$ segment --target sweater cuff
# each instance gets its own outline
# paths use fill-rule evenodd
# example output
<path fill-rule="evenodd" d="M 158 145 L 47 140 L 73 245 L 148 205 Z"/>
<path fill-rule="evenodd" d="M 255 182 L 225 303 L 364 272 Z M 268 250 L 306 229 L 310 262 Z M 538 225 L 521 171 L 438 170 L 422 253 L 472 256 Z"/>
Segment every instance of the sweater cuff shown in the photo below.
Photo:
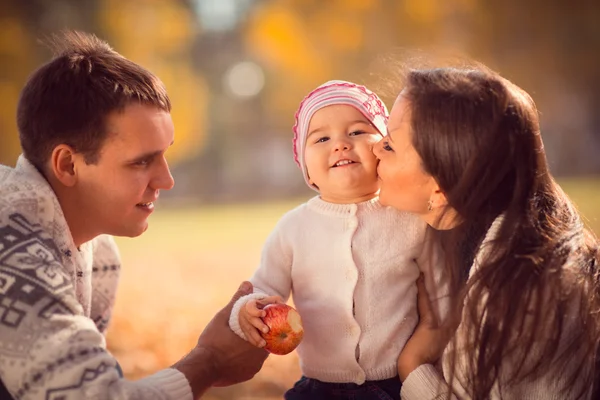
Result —
<path fill-rule="evenodd" d="M 436 368 L 430 364 L 423 364 L 409 374 L 402 384 L 401 393 L 401 398 L 408 400 L 417 400 L 434 399 L 443 393 L 443 391 L 447 390 L 445 382 Z"/>
<path fill-rule="evenodd" d="M 237 300 L 232 309 L 229 321 L 229 325 L 232 331 L 238 335 L 238 336 L 247 341 L 248 340 L 241 328 L 239 322 L 239 314 L 241 309 L 249 300 L 254 299 L 262 299 L 269 296 L 263 293 L 253 293 L 242 297 Z"/>
<path fill-rule="evenodd" d="M 160 388 L 164 393 L 168 395 L 170 400 L 193 400 L 193 396 L 190 384 L 185 376 L 179 371 L 173 368 L 169 368 L 160 371 L 152 375 L 137 381 L 138 383 L 154 387 Z"/>

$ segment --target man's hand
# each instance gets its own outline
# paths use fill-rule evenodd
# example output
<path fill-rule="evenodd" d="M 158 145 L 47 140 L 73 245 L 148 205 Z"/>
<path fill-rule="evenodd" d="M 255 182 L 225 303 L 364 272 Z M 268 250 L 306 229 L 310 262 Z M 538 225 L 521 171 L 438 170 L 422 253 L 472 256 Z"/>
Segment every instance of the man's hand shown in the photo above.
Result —
<path fill-rule="evenodd" d="M 206 327 L 200 336 L 197 344 L 190 354 L 172 367 L 181 371 L 187 378 L 192 388 L 194 398 L 198 398 L 211 386 L 226 386 L 246 381 L 252 378 L 261 368 L 268 354 L 265 350 L 256 347 L 237 336 L 229 327 L 228 323 L 233 305 L 240 297 L 252 293 L 253 288 L 251 282 L 243 282 L 228 304 L 216 314 Z"/>
<path fill-rule="evenodd" d="M 214 364 L 218 372 L 215 386 L 226 386 L 246 381 L 252 378 L 261 368 L 269 353 L 263 349 L 259 349 L 237 336 L 230 328 L 228 323 L 232 308 L 235 303 L 240 297 L 252 293 L 253 289 L 251 282 L 243 282 L 227 306 L 217 313 L 202 333 L 198 341 L 197 347 L 205 350 L 214 354 Z"/>

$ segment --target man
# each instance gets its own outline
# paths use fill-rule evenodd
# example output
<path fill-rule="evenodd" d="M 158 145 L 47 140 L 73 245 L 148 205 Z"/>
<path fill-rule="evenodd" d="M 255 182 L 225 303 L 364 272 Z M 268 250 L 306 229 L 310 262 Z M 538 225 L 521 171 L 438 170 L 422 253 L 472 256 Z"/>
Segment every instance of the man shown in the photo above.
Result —
<path fill-rule="evenodd" d="M 123 380 L 116 360 L 107 352 L 104 333 L 111 316 L 120 264 L 117 248 L 110 235 L 136 237 L 145 231 L 160 190 L 169 190 L 174 184 L 164 155 L 174 140 L 174 129 L 170 114 L 171 102 L 161 81 L 147 70 L 123 57 L 93 35 L 68 32 L 54 38 L 55 58 L 38 69 L 27 81 L 18 104 L 17 119 L 23 153 L 14 169 L 0 165 L 0 377 L 4 386 L 0 393 L 2 399 L 8 396 L 19 399 L 188 399 L 200 397 L 210 386 L 234 384 L 251 378 L 262 366 L 267 352 L 255 348 L 233 334 L 227 325 L 231 304 L 217 314 L 201 335 L 195 348 L 172 367 L 136 382 Z M 234 300 L 252 291 L 251 285 L 245 282 L 234 296 Z"/>

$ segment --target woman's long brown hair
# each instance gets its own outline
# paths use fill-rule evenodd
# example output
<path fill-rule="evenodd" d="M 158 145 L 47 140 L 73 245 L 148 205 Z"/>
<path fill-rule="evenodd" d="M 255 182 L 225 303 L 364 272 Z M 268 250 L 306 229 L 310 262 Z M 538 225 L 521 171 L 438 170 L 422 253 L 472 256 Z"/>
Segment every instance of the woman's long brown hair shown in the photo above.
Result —
<path fill-rule="evenodd" d="M 443 68 L 424 70 L 413 70 L 408 73 L 404 93 L 411 107 L 413 143 L 423 162 L 423 169 L 435 178 L 447 197 L 449 205 L 458 212 L 463 224 L 452 235 L 454 244 L 446 247 L 448 269 L 452 278 L 454 316 L 460 318 L 466 346 L 458 352 L 448 352 L 453 379 L 459 379 L 472 399 L 488 399 L 496 382 L 506 389 L 551 373 L 553 380 L 561 382 L 565 398 L 579 398 L 588 393 L 598 372 L 596 364 L 600 338 L 599 243 L 584 227 L 574 206 L 550 174 L 540 134 L 538 113 L 532 98 L 520 88 L 485 68 L 468 69 Z M 481 241 L 486 230 L 500 214 L 503 218 L 494 239 L 485 246 L 483 258 L 467 282 L 464 259 L 460 252 L 466 240 Z M 480 232 L 479 237 L 468 236 L 468 232 Z M 459 339 L 455 336 L 453 343 L 455 349 Z"/>

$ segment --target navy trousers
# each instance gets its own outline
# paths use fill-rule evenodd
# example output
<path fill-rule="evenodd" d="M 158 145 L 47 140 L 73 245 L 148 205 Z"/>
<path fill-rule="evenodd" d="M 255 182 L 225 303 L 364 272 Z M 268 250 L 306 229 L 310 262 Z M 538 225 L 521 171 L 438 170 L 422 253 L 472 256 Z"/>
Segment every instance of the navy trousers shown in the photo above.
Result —
<path fill-rule="evenodd" d="M 398 377 L 388 379 L 379 381 L 367 381 L 363 384 L 359 385 L 352 383 L 330 383 L 321 381 L 303 376 L 293 387 L 285 393 L 284 400 L 372 400 L 400 400 L 401 383 Z"/>

